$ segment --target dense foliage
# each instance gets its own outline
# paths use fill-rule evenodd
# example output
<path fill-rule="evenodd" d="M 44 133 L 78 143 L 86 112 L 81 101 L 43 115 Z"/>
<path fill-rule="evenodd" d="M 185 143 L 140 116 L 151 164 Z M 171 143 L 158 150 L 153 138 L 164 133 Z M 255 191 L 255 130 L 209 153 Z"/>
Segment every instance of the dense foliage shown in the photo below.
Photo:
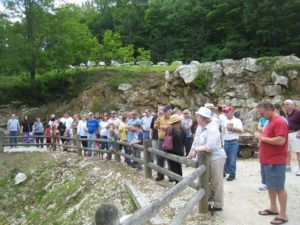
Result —
<path fill-rule="evenodd" d="M 29 76 L 33 94 L 38 94 L 37 76 L 54 69 L 61 71 L 65 70 L 69 64 L 78 65 L 89 60 L 104 61 L 107 65 L 113 59 L 121 63 L 144 60 L 151 60 L 155 62 L 179 60 L 186 62 L 193 60 L 205 61 L 225 58 L 260 57 L 293 54 L 300 55 L 300 0 L 255 0 L 249 1 L 223 0 L 87 0 L 81 7 L 70 4 L 56 6 L 53 0 L 0 0 L 7 10 L 0 15 L 0 74 L 5 76 L 14 75 Z"/>

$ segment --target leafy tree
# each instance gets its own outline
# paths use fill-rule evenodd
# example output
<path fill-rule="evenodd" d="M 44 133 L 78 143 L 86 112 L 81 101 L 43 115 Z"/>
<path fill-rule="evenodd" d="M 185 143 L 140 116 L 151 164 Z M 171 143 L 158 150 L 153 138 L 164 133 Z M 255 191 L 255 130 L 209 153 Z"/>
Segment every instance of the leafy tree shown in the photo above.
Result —
<path fill-rule="evenodd" d="M 151 59 L 151 52 L 150 50 L 146 50 L 143 48 L 138 48 L 137 53 L 138 51 L 139 56 L 138 54 L 137 61 L 150 61 Z"/>
<path fill-rule="evenodd" d="M 33 89 L 33 93 L 36 94 L 35 77 L 36 79 L 36 71 L 39 64 L 40 55 L 41 55 L 45 38 L 49 32 L 47 29 L 47 24 L 51 15 L 50 11 L 53 7 L 53 0 L 2 0 L 2 3 L 11 11 L 10 15 L 21 21 L 21 22 L 15 26 L 17 34 L 18 33 L 23 35 L 25 45 L 25 49 L 23 57 L 23 65 L 27 72 L 29 72 Z"/>
<path fill-rule="evenodd" d="M 133 56 L 134 50 L 132 45 L 125 46 L 123 47 L 121 42 L 121 38 L 120 34 L 116 32 L 114 34 L 111 30 L 107 30 L 104 35 L 103 42 L 102 47 L 101 45 L 100 57 L 105 60 L 105 62 L 109 64 L 113 59 L 118 61 L 121 62 L 126 62 L 133 61 Z"/>

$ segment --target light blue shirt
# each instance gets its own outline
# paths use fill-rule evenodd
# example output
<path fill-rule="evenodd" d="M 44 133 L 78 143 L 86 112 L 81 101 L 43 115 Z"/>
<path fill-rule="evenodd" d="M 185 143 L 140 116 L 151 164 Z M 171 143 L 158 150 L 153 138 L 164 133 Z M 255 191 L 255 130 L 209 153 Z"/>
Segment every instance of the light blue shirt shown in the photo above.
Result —
<path fill-rule="evenodd" d="M 18 119 L 9 119 L 7 124 L 8 130 L 9 131 L 19 131 L 19 123 Z"/>
<path fill-rule="evenodd" d="M 142 130 L 145 131 L 149 132 L 150 130 L 151 124 L 153 117 L 154 116 L 148 116 L 150 117 L 144 116 L 141 120 L 141 122 Z"/>
<path fill-rule="evenodd" d="M 134 118 L 136 119 L 131 119 L 127 122 L 127 126 L 135 126 L 133 125 L 137 123 L 141 124 L 141 120 L 138 118 Z M 127 141 L 130 143 L 133 139 L 134 141 L 134 135 L 136 131 L 134 131 L 128 130 L 127 135 Z"/>

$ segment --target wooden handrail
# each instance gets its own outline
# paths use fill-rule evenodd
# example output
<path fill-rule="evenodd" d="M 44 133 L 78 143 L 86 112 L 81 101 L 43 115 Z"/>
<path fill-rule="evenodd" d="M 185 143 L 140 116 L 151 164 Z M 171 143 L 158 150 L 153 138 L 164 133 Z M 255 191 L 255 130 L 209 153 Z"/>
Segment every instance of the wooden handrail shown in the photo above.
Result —
<path fill-rule="evenodd" d="M 192 183 L 193 181 L 204 173 L 206 169 L 206 165 L 202 165 L 194 171 L 183 179 L 183 180 L 166 192 L 164 196 L 153 202 L 150 205 L 143 208 L 139 210 L 130 217 L 120 224 L 123 225 L 137 225 L 144 224 L 157 213 L 160 209 L 168 204 L 175 197 Z"/>

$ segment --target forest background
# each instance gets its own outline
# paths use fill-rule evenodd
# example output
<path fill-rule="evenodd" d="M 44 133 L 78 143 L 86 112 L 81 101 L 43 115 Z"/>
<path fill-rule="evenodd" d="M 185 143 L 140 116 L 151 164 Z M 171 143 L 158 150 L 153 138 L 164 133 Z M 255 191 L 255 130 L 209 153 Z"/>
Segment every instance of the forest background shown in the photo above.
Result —
<path fill-rule="evenodd" d="M 56 5 L 53 0 L 0 0 L 6 9 L 0 14 L 0 69 L 2 96 L 0 100 L 2 104 L 20 97 L 30 89 L 34 96 L 46 97 L 41 92 L 49 93 L 43 86 L 51 84 L 50 78 L 55 80 L 61 86 L 66 76 L 68 65 L 78 65 L 89 60 L 102 61 L 109 65 L 112 59 L 122 63 L 146 60 L 171 62 L 175 60 L 179 60 L 188 63 L 192 60 L 197 60 L 201 62 L 227 58 L 238 59 L 245 57 L 256 57 L 286 55 L 294 54 L 300 57 L 300 0 L 148 0 L 88 0 L 80 6 L 73 4 Z M 12 94 L 8 90 L 21 88 L 19 95 Z M 68 78 L 67 83 L 75 83 Z M 70 74 L 78 74 L 78 71 Z"/>

